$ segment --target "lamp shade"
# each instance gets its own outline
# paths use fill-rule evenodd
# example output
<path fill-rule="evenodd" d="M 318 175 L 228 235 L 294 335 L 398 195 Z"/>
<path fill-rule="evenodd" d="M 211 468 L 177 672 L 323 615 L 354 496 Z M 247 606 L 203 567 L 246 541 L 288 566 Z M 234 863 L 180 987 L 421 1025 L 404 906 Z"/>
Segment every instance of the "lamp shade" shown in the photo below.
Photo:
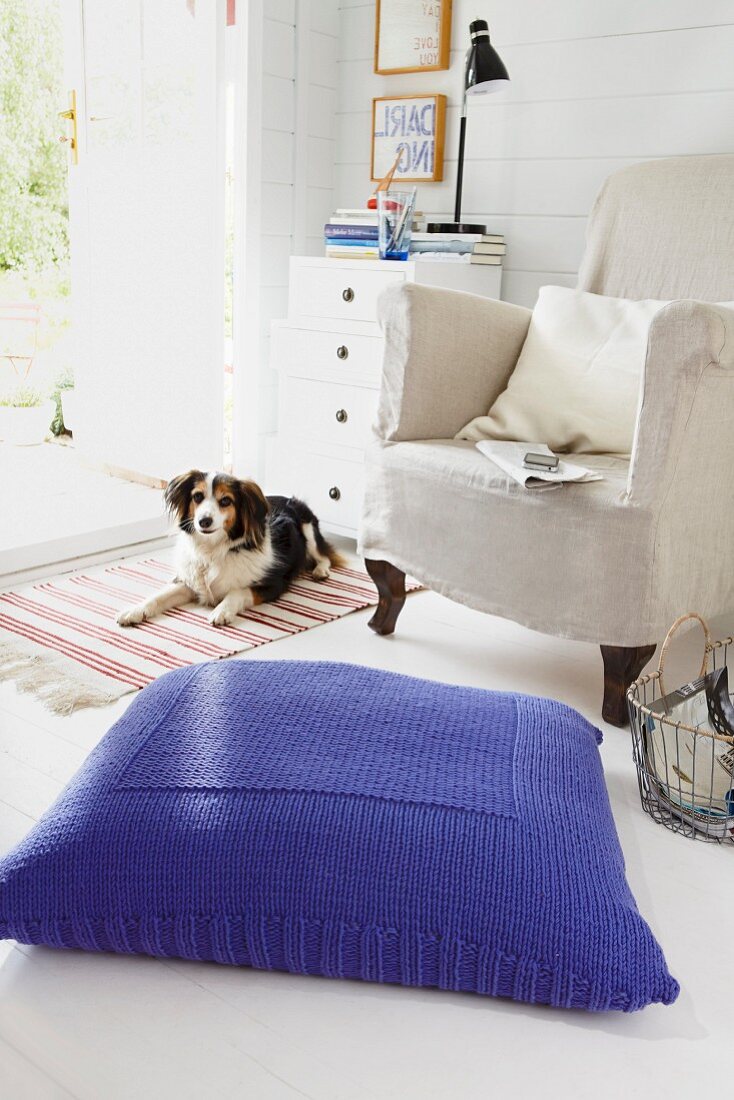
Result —
<path fill-rule="evenodd" d="M 506 67 L 490 42 L 488 27 L 486 20 L 475 20 L 470 25 L 471 45 L 467 54 L 465 74 L 465 90 L 467 95 L 479 95 L 492 93 L 503 89 L 509 77 Z"/>

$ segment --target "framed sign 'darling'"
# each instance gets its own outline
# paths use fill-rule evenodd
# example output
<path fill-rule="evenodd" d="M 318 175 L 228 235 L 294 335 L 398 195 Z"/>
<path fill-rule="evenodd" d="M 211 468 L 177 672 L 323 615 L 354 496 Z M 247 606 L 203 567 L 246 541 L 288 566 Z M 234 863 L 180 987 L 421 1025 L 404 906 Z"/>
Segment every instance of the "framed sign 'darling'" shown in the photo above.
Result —
<path fill-rule="evenodd" d="M 449 68 L 450 62 L 451 8 L 452 0 L 377 0 L 375 41 L 374 72 L 382 74 L 444 70 Z"/>
<path fill-rule="evenodd" d="M 400 153 L 393 179 L 393 187 L 403 182 L 435 182 L 443 179 L 443 166 L 446 96 L 441 94 L 424 94 L 420 95 L 380 97 L 373 99 L 371 175 L 372 180 L 381 180 L 390 170 Z"/>

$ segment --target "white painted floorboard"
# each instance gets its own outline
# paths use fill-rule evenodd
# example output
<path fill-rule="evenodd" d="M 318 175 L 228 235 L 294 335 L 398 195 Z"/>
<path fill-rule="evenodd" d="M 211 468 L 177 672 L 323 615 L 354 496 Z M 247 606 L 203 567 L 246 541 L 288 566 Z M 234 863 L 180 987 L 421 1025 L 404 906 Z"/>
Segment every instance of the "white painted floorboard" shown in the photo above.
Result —
<path fill-rule="evenodd" d="M 177 1100 L 230 1097 L 258 1100 L 470 1100 L 497 1097 L 617 1100 L 621 1097 L 715 1095 L 726 1089 L 731 1046 L 730 1012 L 734 946 L 727 919 L 734 906 L 733 849 L 688 842 L 655 825 L 640 812 L 628 732 L 605 727 L 604 766 L 631 885 L 683 988 L 678 1003 L 670 1008 L 655 1006 L 632 1016 L 562 1012 L 465 995 L 327 980 L 170 960 L 109 956 L 0 944 L 0 1097 L 4 1100 L 40 1100 L 73 1097 L 83 1100 Z M 411 596 L 393 638 L 381 639 L 368 632 L 365 611 L 244 655 L 241 659 L 344 659 L 451 682 L 557 696 L 598 723 L 602 663 L 595 647 L 546 637 L 453 604 L 432 593 Z M 133 695 L 109 707 L 59 719 L 5 683 L 0 686 L 0 850 L 10 848 L 46 808 Z M 672 675 L 687 678 L 695 669 L 698 640 L 693 632 L 681 642 Z M 716 624 L 719 636 L 734 624 Z"/>

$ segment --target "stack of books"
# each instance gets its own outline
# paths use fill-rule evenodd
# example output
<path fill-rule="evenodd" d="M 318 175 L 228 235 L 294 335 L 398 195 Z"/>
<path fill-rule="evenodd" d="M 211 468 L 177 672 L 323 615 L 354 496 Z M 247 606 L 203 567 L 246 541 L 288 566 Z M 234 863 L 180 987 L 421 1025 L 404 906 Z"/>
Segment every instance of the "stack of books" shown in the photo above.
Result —
<path fill-rule="evenodd" d="M 433 233 L 426 232 L 423 213 L 416 212 L 414 216 L 410 252 L 411 258 L 415 259 L 501 266 L 506 250 L 503 234 L 479 234 Z M 378 234 L 378 211 L 367 208 L 338 208 L 324 226 L 325 252 L 326 257 L 349 259 L 379 259 Z"/>
<path fill-rule="evenodd" d="M 378 234 L 378 210 L 368 209 L 340 208 L 333 213 L 324 227 L 325 253 L 326 257 L 353 259 L 379 259 Z M 421 213 L 414 213 L 413 229 L 422 229 Z"/>
<path fill-rule="evenodd" d="M 411 258 L 426 260 L 457 262 L 495 266 L 501 266 L 506 250 L 503 234 L 478 234 L 432 233 L 419 231 L 413 233 L 411 241 Z"/>

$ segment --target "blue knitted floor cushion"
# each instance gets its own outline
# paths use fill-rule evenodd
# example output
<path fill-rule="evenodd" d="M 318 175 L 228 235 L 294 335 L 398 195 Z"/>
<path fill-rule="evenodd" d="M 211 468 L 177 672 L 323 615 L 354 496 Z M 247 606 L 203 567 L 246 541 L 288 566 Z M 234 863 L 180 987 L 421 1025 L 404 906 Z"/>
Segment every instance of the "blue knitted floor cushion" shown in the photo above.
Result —
<path fill-rule="evenodd" d="M 678 987 L 628 888 L 597 747 L 602 736 L 581 715 L 554 701 L 440 684 L 348 664 L 230 661 L 191 666 L 164 676 L 143 691 L 95 749 L 58 800 L 20 845 L 0 862 L 0 937 L 35 944 L 202 960 L 319 975 L 469 991 L 568 1008 L 632 1010 L 677 998 Z"/>

